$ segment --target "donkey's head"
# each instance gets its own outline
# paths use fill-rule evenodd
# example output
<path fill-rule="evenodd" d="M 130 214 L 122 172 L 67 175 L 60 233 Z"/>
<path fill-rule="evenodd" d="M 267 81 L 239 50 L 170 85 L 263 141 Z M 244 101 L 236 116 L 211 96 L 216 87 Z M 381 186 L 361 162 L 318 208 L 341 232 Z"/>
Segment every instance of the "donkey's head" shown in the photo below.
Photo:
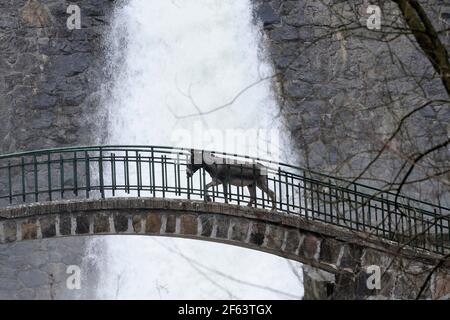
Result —
<path fill-rule="evenodd" d="M 188 178 L 191 178 L 195 173 L 197 171 L 201 168 L 203 163 L 202 154 L 201 152 L 197 152 L 193 150 L 192 149 L 191 154 L 186 167 L 186 173 Z"/>

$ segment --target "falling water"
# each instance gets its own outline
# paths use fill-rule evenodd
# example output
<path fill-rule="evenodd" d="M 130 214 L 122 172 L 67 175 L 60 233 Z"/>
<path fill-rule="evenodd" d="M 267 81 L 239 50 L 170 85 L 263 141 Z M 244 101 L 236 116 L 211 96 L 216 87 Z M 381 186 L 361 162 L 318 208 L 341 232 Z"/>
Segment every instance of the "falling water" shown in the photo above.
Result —
<path fill-rule="evenodd" d="M 104 99 L 109 115 L 109 143 L 115 144 L 164 145 L 203 148 L 277 159 L 280 153 L 279 125 L 276 116 L 277 106 L 272 91 L 270 78 L 271 68 L 261 48 L 261 31 L 253 22 L 250 0 L 130 0 L 116 10 L 108 43 L 113 84 L 110 95 Z M 91 245 L 104 248 L 99 263 L 101 272 L 98 289 L 98 298 L 300 298 L 303 294 L 300 265 L 274 256 L 246 249 L 200 241 L 145 237 L 122 237 L 98 239 Z"/>

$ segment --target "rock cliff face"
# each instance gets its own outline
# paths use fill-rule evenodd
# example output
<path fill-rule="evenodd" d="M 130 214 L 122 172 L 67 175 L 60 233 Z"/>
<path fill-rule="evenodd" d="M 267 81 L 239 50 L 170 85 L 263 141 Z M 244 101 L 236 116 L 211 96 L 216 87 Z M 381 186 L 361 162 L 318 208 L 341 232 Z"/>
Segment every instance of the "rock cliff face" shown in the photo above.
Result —
<path fill-rule="evenodd" d="M 96 277 L 97 271 L 95 261 L 89 259 L 88 244 L 89 239 L 81 238 L 70 239 L 44 240 L 18 243 L 0 246 L 0 299 L 43 299 L 47 300 L 60 299 L 95 299 Z M 67 281 L 73 273 L 69 266 L 81 266 L 81 289 L 68 290 Z"/>
<path fill-rule="evenodd" d="M 273 63 L 277 72 L 276 82 L 280 97 L 281 111 L 299 157 L 298 165 L 321 172 L 350 179 L 358 178 L 359 182 L 395 191 L 410 164 L 405 159 L 413 159 L 427 149 L 444 141 L 450 134 L 450 108 L 440 99 L 449 99 L 442 82 L 412 36 L 404 32 L 406 26 L 397 5 L 391 1 L 317 1 L 253 0 L 256 7 L 256 17 L 262 20 Z M 410 196 L 446 206 L 450 206 L 449 181 L 450 152 L 448 148 L 441 148 L 416 167 L 402 191 Z M 347 289 L 332 293 L 333 281 L 307 269 L 304 275 L 306 298 L 318 297 L 363 298 L 363 293 Z M 421 1 L 426 13 L 438 31 L 442 30 L 450 24 L 450 6 L 442 1 Z M 373 32 L 366 27 L 371 11 L 367 14 L 368 4 L 377 4 L 381 9 L 381 29 Z M 389 281 L 398 283 L 396 292 L 384 293 L 388 298 L 402 298 L 398 294 L 405 291 L 400 276 Z M 439 35 L 442 42 L 450 49 L 450 35 L 443 30 Z M 401 126 L 393 139 L 388 139 Z M 363 171 L 370 164 L 370 169 Z"/>
<path fill-rule="evenodd" d="M 263 21 L 273 62 L 278 73 L 276 78 L 286 125 L 292 133 L 292 140 L 299 152 L 299 164 L 318 171 L 349 178 L 356 178 L 382 148 L 383 144 L 397 127 L 404 115 L 425 103 L 435 101 L 428 106 L 421 108 L 405 121 L 401 130 L 374 164 L 358 181 L 382 187 L 399 180 L 396 175 L 404 164 L 404 159 L 444 140 L 449 132 L 450 112 L 447 105 L 438 99 L 449 99 L 440 78 L 436 75 L 431 64 L 417 45 L 415 38 L 394 30 L 407 27 L 397 5 L 390 1 L 375 1 L 382 9 L 382 26 L 380 31 L 370 31 L 366 25 L 370 15 L 366 13 L 369 1 L 346 2 L 329 0 L 321 1 L 254 0 L 258 15 Z M 417 168 L 409 181 L 424 180 L 404 186 L 403 192 L 417 198 L 450 206 L 448 183 L 449 174 L 439 171 L 449 167 L 449 150 L 443 149 L 431 156 L 427 165 Z M 441 11 L 444 6 L 443 1 L 422 1 L 424 8 L 438 31 L 444 29 L 450 22 Z M 450 49 L 450 35 L 444 31 L 440 33 L 442 42 Z M 434 179 L 425 179 L 435 175 L 441 176 Z"/>
<path fill-rule="evenodd" d="M 82 5 L 80 30 L 69 30 L 67 26 L 68 13 L 67 9 L 71 2 L 60 0 L 0 0 L 0 122 L 0 151 L 4 153 L 53 147 L 94 144 L 102 141 L 104 122 L 99 103 L 102 90 L 104 57 L 102 45 L 113 3 L 108 0 L 83 0 Z M 0 246 L 0 299 L 31 298 L 31 299 L 92 298 L 95 293 L 91 290 L 70 291 L 66 289 L 67 266 L 86 263 L 88 239 L 79 239 L 41 241 Z M 84 274 L 89 274 L 93 278 L 93 270 L 85 270 Z"/>
<path fill-rule="evenodd" d="M 0 1 L 0 101 L 2 124 L 0 131 L 2 153 L 21 150 L 70 145 L 79 145 L 95 143 L 101 140 L 99 127 L 102 123 L 98 109 L 102 79 L 103 62 L 102 47 L 102 37 L 107 20 L 108 13 L 111 8 L 111 2 L 106 0 L 89 0 L 83 2 L 82 21 L 82 30 L 69 30 L 66 23 L 69 16 L 66 12 L 69 3 L 65 1 L 38 0 L 20 1 Z"/>

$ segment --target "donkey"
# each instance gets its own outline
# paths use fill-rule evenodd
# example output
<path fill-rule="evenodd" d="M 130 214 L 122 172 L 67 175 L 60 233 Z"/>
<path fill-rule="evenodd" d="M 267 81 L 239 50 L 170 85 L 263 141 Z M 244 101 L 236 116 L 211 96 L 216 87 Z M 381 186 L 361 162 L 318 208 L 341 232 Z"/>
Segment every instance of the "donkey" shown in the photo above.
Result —
<path fill-rule="evenodd" d="M 212 181 L 206 185 L 205 192 L 205 198 L 207 202 L 212 202 L 210 195 L 209 197 L 208 189 L 222 184 L 226 203 L 228 203 L 228 185 L 247 187 L 250 194 L 250 200 L 247 206 L 251 207 L 256 201 L 256 186 L 270 197 L 272 204 L 272 210 L 276 210 L 276 195 L 268 186 L 265 173 L 268 169 L 259 163 L 254 165 L 249 163 L 241 164 L 235 164 L 233 159 L 220 158 L 213 155 L 209 152 L 192 152 L 187 164 L 187 177 L 190 178 L 195 174 L 195 172 L 202 168 L 210 175 Z"/>

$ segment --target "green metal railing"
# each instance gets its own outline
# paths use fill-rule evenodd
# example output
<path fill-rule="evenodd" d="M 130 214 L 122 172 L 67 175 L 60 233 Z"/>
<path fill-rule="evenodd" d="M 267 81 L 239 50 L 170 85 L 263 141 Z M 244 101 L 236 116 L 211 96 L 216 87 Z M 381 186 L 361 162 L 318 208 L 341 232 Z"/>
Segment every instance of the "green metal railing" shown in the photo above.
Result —
<path fill-rule="evenodd" d="M 203 167 L 192 177 L 186 176 L 186 167 L 191 161 L 191 149 L 155 146 L 94 146 L 52 149 L 18 153 L 0 156 L 0 206 L 4 207 L 18 204 L 67 199 L 105 198 L 121 196 L 154 197 L 200 200 L 206 201 L 205 188 L 212 178 Z M 269 187 L 276 195 L 276 211 L 301 216 L 306 219 L 332 224 L 353 231 L 364 232 L 400 244 L 441 254 L 450 254 L 450 209 L 440 206 L 384 191 L 364 185 L 350 182 L 293 166 L 260 159 L 210 151 L 215 156 L 228 159 L 226 166 L 242 169 L 245 162 L 254 168 L 262 164 L 267 170 L 264 179 Z M 246 206 L 251 199 L 243 180 L 241 185 L 229 186 L 226 191 L 219 187 L 210 188 L 212 201 Z M 253 207 L 269 209 L 273 206 L 267 194 L 258 189 Z"/>

